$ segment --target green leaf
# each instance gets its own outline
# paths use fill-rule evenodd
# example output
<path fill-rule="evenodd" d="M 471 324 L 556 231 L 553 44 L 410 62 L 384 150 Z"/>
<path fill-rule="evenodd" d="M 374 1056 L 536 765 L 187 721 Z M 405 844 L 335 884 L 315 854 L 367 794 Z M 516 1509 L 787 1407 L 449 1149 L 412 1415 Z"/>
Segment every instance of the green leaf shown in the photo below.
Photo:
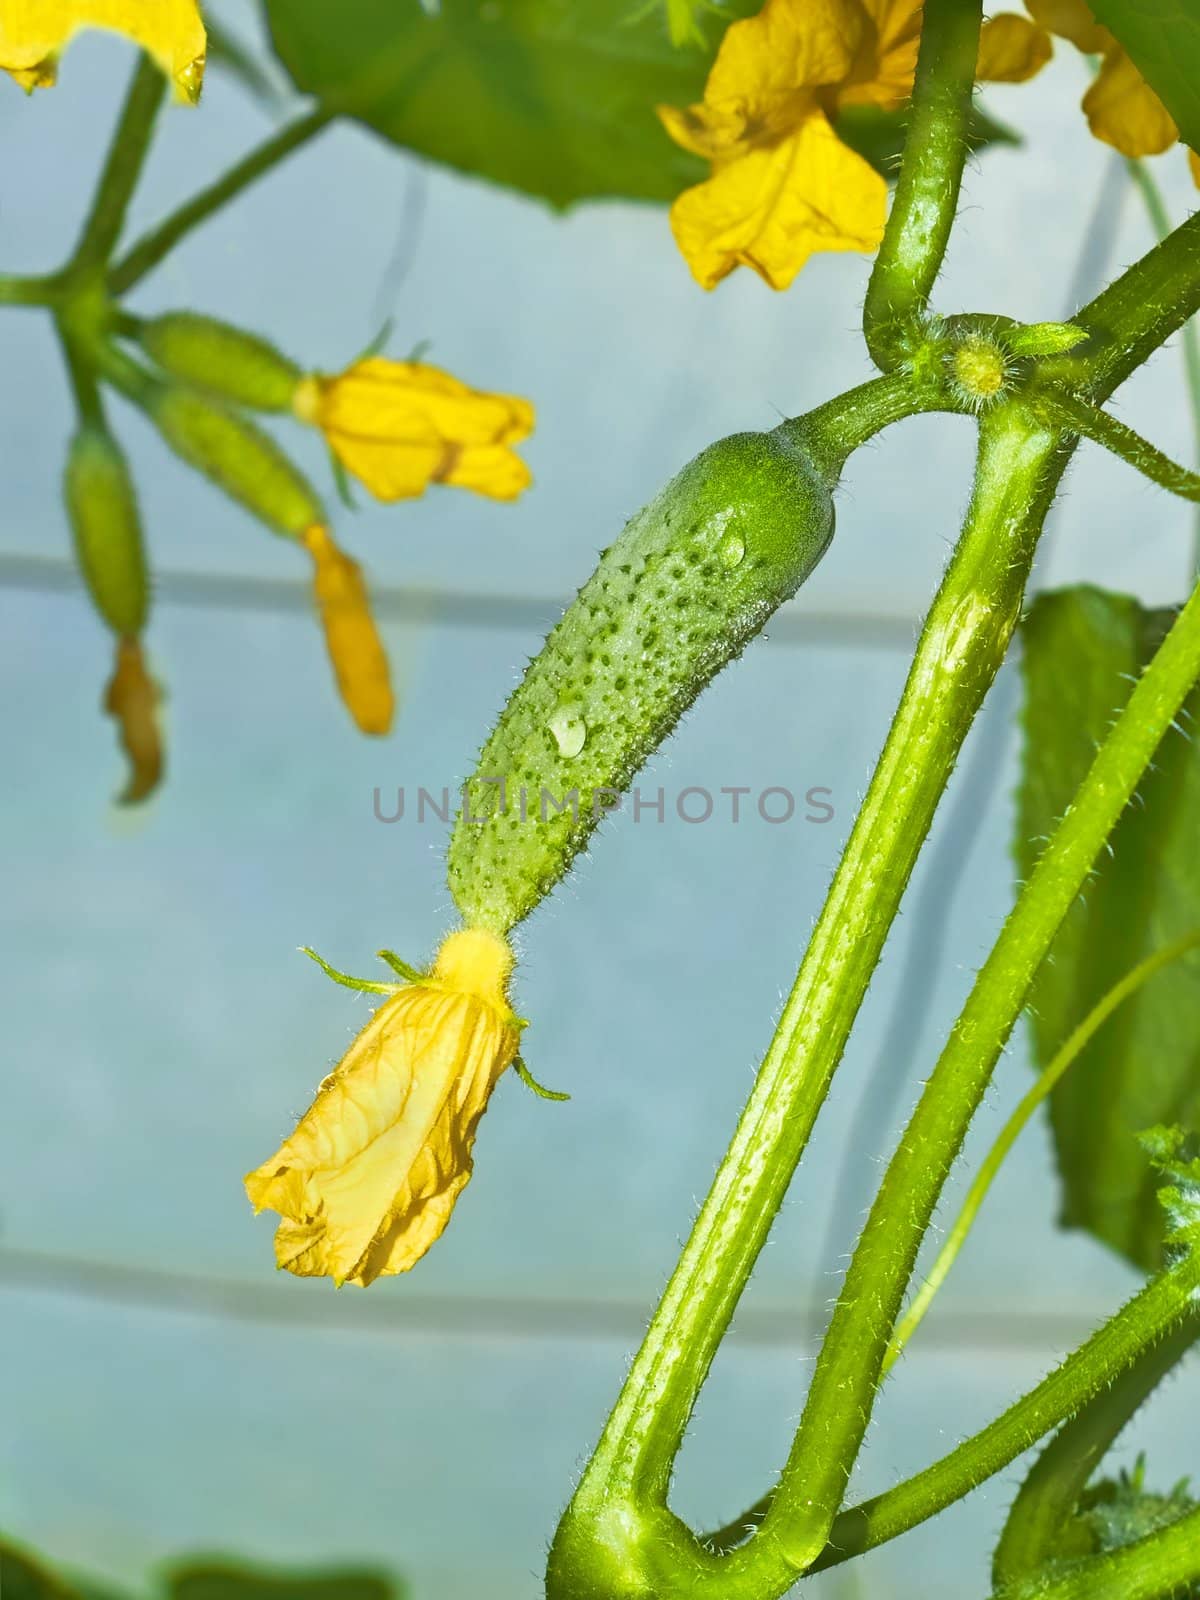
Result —
<path fill-rule="evenodd" d="M 1154 1269 L 1163 1260 L 1164 1226 L 1156 1200 L 1158 1180 L 1137 1134 L 1154 1124 L 1200 1124 L 1200 965 L 1189 957 L 1157 974 L 1110 1019 L 1051 1095 L 1051 1117 L 1063 1191 L 1062 1225 L 1085 1229 L 1141 1268 Z M 1194 739 L 1173 731 L 1163 742 L 1133 804 L 1117 825 L 1086 893 L 1070 912 L 1034 987 L 1030 1015 L 1040 1071 L 1070 1031 L 1112 985 L 1148 954 L 1200 925 L 1200 752 Z M 1039 596 L 1024 623 L 1025 743 L 1023 780 L 1019 797 L 1016 852 L 1022 879 L 1030 873 L 1045 839 L 1068 806 L 1106 732 L 1173 618 L 1170 612 L 1144 610 L 1134 599 L 1083 587 Z M 1183 724 L 1200 712 L 1200 695 L 1189 700 Z"/>
<path fill-rule="evenodd" d="M 1127 51 L 1136 66 L 1167 107 L 1178 126 L 1184 142 L 1200 150 L 1200 9 L 1195 0 L 1091 0 L 1091 7 L 1098 20 L 1110 29 Z"/>
<path fill-rule="evenodd" d="M 283 1571 L 255 1568 L 237 1563 L 213 1560 L 190 1562 L 176 1566 L 165 1575 L 165 1591 L 170 1600 L 403 1600 L 404 1588 L 380 1573 L 359 1569 L 321 1572 Z"/>
<path fill-rule="evenodd" d="M 705 172 L 704 164 L 671 142 L 655 114 L 656 103 L 687 104 L 701 95 L 712 50 L 676 49 L 659 8 L 639 12 L 630 0 L 451 0 L 427 8 L 411 0 L 264 0 L 275 48 L 297 85 L 329 106 L 359 119 L 388 139 L 440 162 L 545 199 L 558 208 L 597 195 L 666 201 Z"/>
<path fill-rule="evenodd" d="M 6 1540 L 0 1540 L 0 1595 L 5 1600 L 77 1600 L 78 1591 L 43 1566 L 31 1554 Z"/>

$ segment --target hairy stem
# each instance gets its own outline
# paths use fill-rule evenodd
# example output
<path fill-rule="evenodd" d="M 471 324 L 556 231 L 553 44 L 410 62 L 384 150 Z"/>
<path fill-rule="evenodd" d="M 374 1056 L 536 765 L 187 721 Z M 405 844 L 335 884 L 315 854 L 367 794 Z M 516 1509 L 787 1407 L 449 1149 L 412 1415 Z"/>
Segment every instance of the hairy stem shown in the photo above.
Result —
<path fill-rule="evenodd" d="M 1166 1528 L 1119 1550 L 1084 1560 L 1057 1578 L 1038 1578 L 1005 1593 L 1004 1600 L 1178 1600 L 1194 1592 L 1194 1584 L 1200 1580 L 1200 1509 L 1191 1511 Z"/>
<path fill-rule="evenodd" d="M 214 183 L 197 194 L 134 245 L 109 273 L 109 290 L 115 297 L 124 294 L 139 282 L 189 233 L 289 155 L 320 133 L 333 120 L 333 112 L 318 109 L 294 121 L 247 155 Z"/>
<path fill-rule="evenodd" d="M 139 58 L 101 176 L 68 272 L 72 276 L 82 276 L 107 262 L 117 244 L 129 204 L 147 155 L 154 125 L 165 95 L 166 79 L 158 66 L 143 54 Z"/>
<path fill-rule="evenodd" d="M 923 314 L 941 266 L 954 220 L 968 144 L 968 131 L 981 25 L 981 0 L 926 0 L 911 113 L 903 160 L 882 244 L 872 271 L 864 309 L 864 333 L 872 357 L 881 369 L 890 370 L 903 358 L 906 330 Z"/>
<path fill-rule="evenodd" d="M 1174 1331 L 1146 1349 L 1063 1425 L 1029 1472 L 1013 1504 L 993 1558 L 993 1584 L 998 1589 L 1009 1587 L 1044 1567 L 1052 1558 L 1063 1530 L 1098 1465 L 1138 1409 L 1200 1337 L 1200 1310 L 1194 1308 Z"/>
<path fill-rule="evenodd" d="M 1177 496 L 1200 503 L 1200 475 L 1176 463 L 1133 429 L 1108 412 L 1057 389 L 1047 389 L 1037 393 L 1031 400 L 1031 406 L 1040 419 L 1049 425 L 1074 432 L 1104 447 L 1157 485 Z"/>

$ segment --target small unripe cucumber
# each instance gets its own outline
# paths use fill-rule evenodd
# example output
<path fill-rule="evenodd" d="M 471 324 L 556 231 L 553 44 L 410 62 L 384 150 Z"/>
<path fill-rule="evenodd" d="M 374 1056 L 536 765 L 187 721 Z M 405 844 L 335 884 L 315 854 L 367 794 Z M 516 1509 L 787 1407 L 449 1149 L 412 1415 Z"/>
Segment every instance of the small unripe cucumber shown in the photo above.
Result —
<path fill-rule="evenodd" d="M 768 433 L 740 433 L 716 442 L 691 461 L 626 527 L 534 658 L 483 749 L 449 843 L 449 886 L 467 922 L 504 933 L 531 911 L 564 874 L 603 814 L 704 688 L 811 574 L 833 535 L 832 486 L 816 463 L 795 423 Z"/>
<path fill-rule="evenodd" d="M 136 494 L 126 461 L 116 442 L 102 428 L 84 424 L 71 441 L 64 479 L 64 493 L 79 565 L 96 608 L 118 637 L 135 637 L 144 625 L 148 608 L 148 581 Z"/>

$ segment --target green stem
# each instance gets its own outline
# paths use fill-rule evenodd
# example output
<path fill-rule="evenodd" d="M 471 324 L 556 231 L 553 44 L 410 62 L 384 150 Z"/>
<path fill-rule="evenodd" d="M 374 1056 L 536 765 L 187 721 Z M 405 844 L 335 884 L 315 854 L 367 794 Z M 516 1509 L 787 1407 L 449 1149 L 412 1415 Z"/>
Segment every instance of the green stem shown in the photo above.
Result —
<path fill-rule="evenodd" d="M 1194 1592 L 1193 1586 L 1200 1580 L 1200 1508 L 1195 1509 L 1162 1530 L 1120 1550 L 1083 1560 L 1060 1577 L 1040 1577 L 1005 1594 L 1002 1600 L 1178 1600 Z"/>
<path fill-rule="evenodd" d="M 993 413 L 983 426 L 975 491 L 964 534 L 930 611 L 892 729 L 780 1022 L 737 1130 L 590 1465 L 561 1526 L 551 1559 L 551 1594 L 575 1595 L 580 1573 L 603 1559 L 615 1560 L 627 1583 L 644 1582 L 647 1594 L 671 1593 L 652 1560 L 693 1571 L 702 1559 L 686 1530 L 666 1520 L 665 1499 L 671 1466 L 700 1385 L 768 1233 L 826 1093 L 941 794 L 976 711 L 1003 658 L 1017 617 L 1042 518 L 1066 456 L 1051 437 L 1032 428 L 1026 415 L 1007 408 Z M 842 1446 L 822 1442 L 816 1458 L 794 1451 L 780 1485 L 770 1536 L 718 1566 L 712 1575 L 722 1596 L 781 1594 L 822 1548 L 849 1469 Z M 823 1471 L 828 1487 L 812 1490 Z"/>
<path fill-rule="evenodd" d="M 1182 347 L 1185 379 L 1195 434 L 1197 459 L 1200 463 L 1200 330 L 1192 319 L 1182 328 Z M 1126 164 L 1144 200 L 1153 227 L 1160 241 L 1170 234 L 1173 227 L 1159 187 L 1144 161 L 1131 160 Z M 1200 512 L 1196 516 L 1193 546 L 1193 571 L 1200 571 Z"/>
<path fill-rule="evenodd" d="M 841 1513 L 834 1523 L 827 1547 L 812 1570 L 825 1570 L 900 1536 L 964 1497 L 1109 1388 L 1116 1376 L 1144 1358 L 1192 1314 L 1193 1299 L 1200 1287 L 1200 1253 L 1193 1251 L 1177 1266 L 1163 1271 L 1052 1373 L 993 1422 L 916 1476 L 880 1495 Z"/>
<path fill-rule="evenodd" d="M 981 0 L 926 0 L 911 112 L 902 165 L 882 243 L 872 272 L 864 309 L 864 334 L 873 359 L 884 371 L 896 366 L 903 357 L 907 332 L 925 310 L 941 265 L 954 221 L 965 160 L 981 22 Z"/>
<path fill-rule="evenodd" d="M 0 305 L 48 308 L 58 304 L 62 296 L 62 288 L 58 277 L 32 276 L 5 276 L 0 276 Z"/>
<path fill-rule="evenodd" d="M 1134 1414 L 1200 1337 L 1200 1310 L 1193 1310 L 1174 1332 L 1168 1334 L 1157 1344 L 1148 1347 L 1059 1430 L 1027 1475 L 1010 1511 L 993 1558 L 993 1585 L 998 1589 L 1009 1587 L 1047 1565 L 1054 1556 L 1067 1522 L 1075 1514 L 1081 1497 L 1098 1465 Z"/>
<path fill-rule="evenodd" d="M 1178 227 L 1072 319 L 1092 336 L 1094 354 L 1064 358 L 1061 368 L 1074 386 L 1082 379 L 1090 399 L 1100 404 L 1122 380 L 1143 363 L 1170 336 L 1184 326 L 1200 305 L 1200 211 Z M 1051 376 L 1057 363 L 1046 362 L 1042 370 Z"/>
<path fill-rule="evenodd" d="M 927 1313 L 958 1256 L 987 1195 L 1006 1158 L 1029 1120 L 1108 1018 L 1152 976 L 1200 945 L 1200 929 L 1171 942 L 1139 963 L 1105 994 L 1075 1029 L 1015 1109 L 983 1161 L 961 1209 L 933 1265 L 892 1338 L 883 1366 L 883 1376 L 887 1375 Z"/>
<path fill-rule="evenodd" d="M 1029 404 L 1039 419 L 1048 425 L 1076 433 L 1101 445 L 1157 485 L 1182 498 L 1200 502 L 1200 476 L 1174 462 L 1149 441 L 1114 416 L 1098 407 L 1058 389 L 1045 389 L 1033 394 Z"/>
<path fill-rule="evenodd" d="M 835 1514 L 871 1415 L 893 1327 L 921 1244 L 945 1182 L 1004 1045 L 1023 1008 L 1035 974 L 1110 833 L 1200 673 L 1200 591 L 1198 587 L 1147 668 L 1030 877 L 982 969 L 887 1170 L 849 1268 L 817 1364 L 792 1455 L 763 1524 L 764 1533 L 792 1516 L 804 1532 Z"/>
<path fill-rule="evenodd" d="M 166 80 L 159 67 L 144 54 L 139 57 L 91 207 L 67 273 L 78 278 L 106 263 L 117 243 L 131 199 L 147 155 L 154 125 L 166 91 Z"/>
<path fill-rule="evenodd" d="M 311 140 L 333 120 L 333 113 L 320 108 L 294 121 L 250 153 L 210 186 L 201 191 L 135 244 L 109 273 L 109 290 L 115 297 L 124 294 L 138 283 L 167 255 L 182 238 L 293 152 Z"/>

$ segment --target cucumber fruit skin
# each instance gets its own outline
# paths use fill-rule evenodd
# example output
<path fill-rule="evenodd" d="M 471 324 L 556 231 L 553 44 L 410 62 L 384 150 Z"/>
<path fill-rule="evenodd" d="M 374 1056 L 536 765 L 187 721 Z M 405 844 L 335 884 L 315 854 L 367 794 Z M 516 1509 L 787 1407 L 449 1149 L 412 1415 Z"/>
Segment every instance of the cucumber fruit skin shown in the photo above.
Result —
<path fill-rule="evenodd" d="M 505 933 L 528 914 L 564 875 L 602 816 L 718 671 L 734 658 L 811 573 L 831 541 L 834 527 L 832 488 L 792 424 L 768 433 L 739 433 L 720 440 L 696 456 L 623 530 L 530 664 L 482 750 L 451 837 L 448 858 L 449 887 L 467 923 Z"/>

